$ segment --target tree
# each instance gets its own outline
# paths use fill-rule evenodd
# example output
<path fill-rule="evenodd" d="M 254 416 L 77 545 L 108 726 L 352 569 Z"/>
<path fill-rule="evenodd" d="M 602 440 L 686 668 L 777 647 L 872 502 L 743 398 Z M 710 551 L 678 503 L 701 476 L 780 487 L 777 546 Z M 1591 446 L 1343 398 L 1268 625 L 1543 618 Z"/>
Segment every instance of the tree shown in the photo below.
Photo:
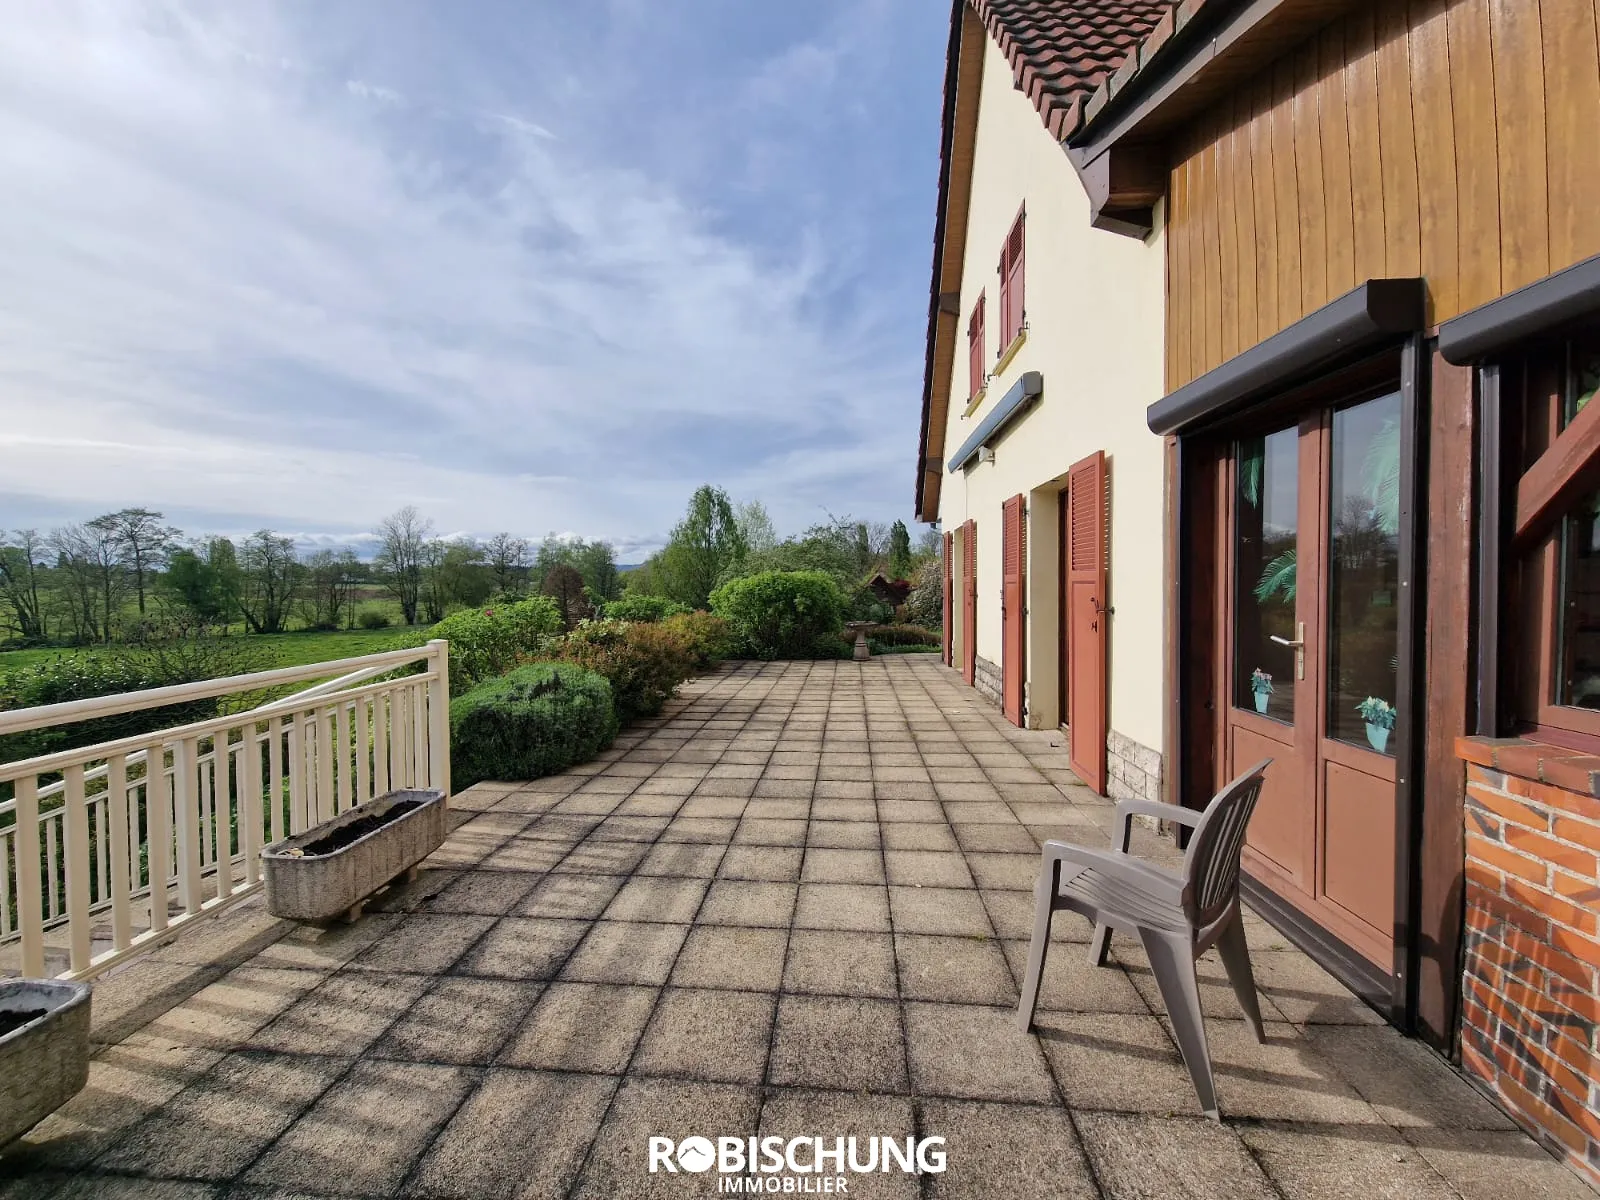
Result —
<path fill-rule="evenodd" d="M 82 525 L 69 525 L 51 532 L 49 545 L 56 551 L 66 606 L 78 641 L 111 641 L 115 615 L 123 595 L 126 579 L 115 534 L 107 517 L 101 517 Z"/>
<path fill-rule="evenodd" d="M 301 604 L 303 618 L 308 626 L 315 629 L 336 630 L 354 614 L 354 586 L 361 566 L 353 552 L 347 549 L 339 551 L 323 549 L 312 554 L 304 564 Z"/>
<path fill-rule="evenodd" d="M 412 626 L 417 622 L 422 586 L 423 552 L 433 528 L 432 522 L 423 518 L 415 506 L 408 505 L 381 521 L 379 528 L 380 547 L 374 561 L 384 585 L 400 604 L 405 623 Z"/>
<path fill-rule="evenodd" d="M 582 576 L 585 585 L 596 598 L 603 601 L 617 598 L 621 593 L 621 583 L 615 559 L 615 551 L 611 544 L 603 541 L 581 543 L 574 564 Z"/>
<path fill-rule="evenodd" d="M 888 561 L 888 577 L 894 580 L 908 579 L 912 568 L 912 554 L 909 532 L 904 522 L 897 519 L 891 527 L 889 539 Z"/>
<path fill-rule="evenodd" d="M 171 552 L 161 582 L 162 591 L 197 624 L 224 623 L 233 601 L 224 585 L 221 572 L 203 548 L 181 548 Z"/>
<path fill-rule="evenodd" d="M 519 595 L 524 588 L 529 565 L 529 542 L 525 539 L 516 537 L 506 531 L 494 535 L 484 546 L 484 557 L 492 579 L 495 593 L 511 596 Z"/>
<path fill-rule="evenodd" d="M 742 560 L 748 551 L 726 490 L 703 484 L 692 496 L 685 517 L 672 531 L 667 546 L 660 552 L 658 566 L 666 596 L 697 609 L 705 609 L 710 594 L 724 570 Z"/>
<path fill-rule="evenodd" d="M 749 551 L 760 552 L 772 549 L 778 542 L 775 526 L 761 501 L 757 499 L 739 504 L 735 511 L 736 523 Z"/>
<path fill-rule="evenodd" d="M 427 622 L 435 623 L 443 619 L 452 603 L 474 604 L 486 598 L 490 587 L 488 574 L 482 570 L 482 552 L 471 539 L 448 540 L 431 538 L 423 545 L 421 602 Z"/>
<path fill-rule="evenodd" d="M 46 636 L 45 614 L 41 594 L 41 566 L 45 548 L 37 529 L 21 529 L 14 532 L 11 544 L 0 546 L 0 597 L 12 610 L 12 629 L 24 640 L 40 640 Z"/>
<path fill-rule="evenodd" d="M 570 631 L 581 620 L 592 614 L 586 594 L 583 578 L 575 567 L 565 564 L 557 564 L 544 579 L 541 592 L 555 601 L 560 611 L 564 627 Z"/>
<path fill-rule="evenodd" d="M 175 527 L 163 524 L 164 514 L 140 507 L 123 509 L 96 519 L 107 523 L 116 542 L 123 561 L 132 570 L 140 615 L 146 612 L 146 576 L 160 568 L 181 531 Z"/>
<path fill-rule="evenodd" d="M 247 538 L 239 552 L 241 590 L 238 601 L 247 626 L 255 633 L 278 633 L 284 631 L 297 593 L 301 570 L 295 556 L 293 540 L 263 528 Z"/>

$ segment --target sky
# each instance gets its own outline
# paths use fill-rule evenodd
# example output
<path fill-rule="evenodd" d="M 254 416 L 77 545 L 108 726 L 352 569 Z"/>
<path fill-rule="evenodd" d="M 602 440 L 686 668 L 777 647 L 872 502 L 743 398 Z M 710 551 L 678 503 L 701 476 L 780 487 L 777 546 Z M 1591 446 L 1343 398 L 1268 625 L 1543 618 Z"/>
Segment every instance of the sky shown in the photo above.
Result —
<path fill-rule="evenodd" d="M 834 515 L 910 521 L 937 178 L 940 96 L 949 5 L 922 0 L 471 0 L 231 0 L 226 4 L 147 0 L 13 0 L 0 42 L 0 528 L 49 527 L 131 504 L 155 508 L 191 534 L 277 529 L 310 544 L 356 545 L 387 512 L 414 503 L 442 534 L 557 533 L 611 540 L 629 562 L 657 547 L 702 481 L 765 504 L 784 534 Z"/>

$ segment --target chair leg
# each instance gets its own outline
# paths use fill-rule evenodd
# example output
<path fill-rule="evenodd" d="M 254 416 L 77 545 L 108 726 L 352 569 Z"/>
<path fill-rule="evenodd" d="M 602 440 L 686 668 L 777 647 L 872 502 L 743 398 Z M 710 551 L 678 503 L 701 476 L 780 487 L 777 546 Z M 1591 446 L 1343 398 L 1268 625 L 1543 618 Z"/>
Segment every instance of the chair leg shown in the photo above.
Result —
<path fill-rule="evenodd" d="M 1090 963 L 1096 967 L 1106 967 L 1107 961 L 1111 930 L 1105 923 L 1097 923 L 1090 944 Z"/>
<path fill-rule="evenodd" d="M 1216 946 L 1235 994 L 1258 1044 L 1265 1043 L 1264 1029 L 1242 917 L 1236 915 L 1216 941 Z"/>
<path fill-rule="evenodd" d="M 1169 937 L 1155 931 L 1141 931 L 1141 938 L 1176 1035 L 1183 1057 L 1204 1113 L 1214 1120 L 1220 1120 L 1192 950 L 1186 939 Z"/>
<path fill-rule="evenodd" d="M 1031 1032 L 1044 963 L 1048 950 L 1055 897 L 1059 874 L 1059 863 L 1051 863 L 1042 874 L 1036 892 L 1036 915 L 1026 975 L 1022 986 L 1017 1015 L 1017 1024 L 1023 1032 Z"/>

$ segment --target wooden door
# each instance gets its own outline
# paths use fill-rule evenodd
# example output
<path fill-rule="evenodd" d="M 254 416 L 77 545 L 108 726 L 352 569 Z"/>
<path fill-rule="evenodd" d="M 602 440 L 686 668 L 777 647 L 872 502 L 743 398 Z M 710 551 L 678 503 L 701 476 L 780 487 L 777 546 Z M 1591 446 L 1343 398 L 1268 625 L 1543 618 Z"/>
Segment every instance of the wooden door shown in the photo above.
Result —
<path fill-rule="evenodd" d="M 1265 756 L 1274 759 L 1247 837 L 1246 866 L 1254 877 L 1385 970 L 1392 969 L 1395 883 L 1395 773 L 1390 731 L 1368 731 L 1361 709 L 1394 702 L 1398 663 L 1398 392 L 1313 412 L 1297 423 L 1236 441 L 1229 469 L 1231 499 L 1224 534 L 1227 621 L 1219 642 L 1224 774 L 1229 777 Z"/>
<path fill-rule="evenodd" d="M 965 682 L 969 685 L 975 683 L 977 611 L 977 584 L 976 525 L 974 520 L 968 519 L 963 528 L 963 671 Z"/>
<path fill-rule="evenodd" d="M 953 625 L 952 615 L 953 601 L 952 578 L 953 532 L 946 532 L 943 536 L 942 570 L 943 574 L 943 599 L 942 658 L 945 665 L 950 666 L 953 662 L 952 655 Z"/>
<path fill-rule="evenodd" d="M 1063 489 L 1057 496 L 1058 630 L 1057 661 L 1059 725 L 1069 727 L 1070 699 L 1069 635 L 1070 629 L 1069 594 L 1070 520 L 1070 489 Z"/>
<path fill-rule="evenodd" d="M 1098 451 L 1073 466 L 1069 473 L 1069 530 L 1067 542 L 1068 642 L 1070 760 L 1073 770 L 1097 793 L 1105 794 L 1106 784 L 1108 616 L 1105 455 Z"/>
<path fill-rule="evenodd" d="M 1025 508 L 1024 497 L 1020 494 L 1004 502 L 1002 516 L 1003 566 L 1002 597 L 1002 679 L 1003 711 L 1007 720 L 1020 727 L 1024 723 L 1025 657 Z"/>

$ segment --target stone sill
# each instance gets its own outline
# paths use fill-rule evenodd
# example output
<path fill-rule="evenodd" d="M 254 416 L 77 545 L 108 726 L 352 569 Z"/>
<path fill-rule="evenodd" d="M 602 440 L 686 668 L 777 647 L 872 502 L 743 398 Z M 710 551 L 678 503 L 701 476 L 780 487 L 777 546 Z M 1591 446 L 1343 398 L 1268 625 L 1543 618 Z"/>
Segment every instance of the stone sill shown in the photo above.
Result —
<path fill-rule="evenodd" d="M 1457 757 L 1474 764 L 1583 795 L 1600 798 L 1600 756 L 1520 738 L 1473 737 L 1456 738 L 1455 751 Z"/>

